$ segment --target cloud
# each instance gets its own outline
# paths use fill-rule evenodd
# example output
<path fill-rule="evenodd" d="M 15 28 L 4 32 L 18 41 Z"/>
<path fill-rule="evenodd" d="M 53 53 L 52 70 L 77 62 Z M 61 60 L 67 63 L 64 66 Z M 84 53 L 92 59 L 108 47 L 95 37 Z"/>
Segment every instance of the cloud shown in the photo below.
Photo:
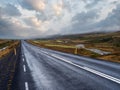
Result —
<path fill-rule="evenodd" d="M 20 35 L 20 34 L 23 29 L 23 26 L 22 25 L 17 19 L 13 18 L 0 18 L 0 32 L 3 32 L 1 34 L 5 35 L 4 34 L 7 36 L 14 36 L 12 37 L 18 36 L 18 37 L 22 35 Z M 16 29 L 17 29 L 17 30 L 16 31 Z M 1 35 L 0 34 L 0 36 L 1 36 Z M 17 37 L 16 37 L 16 38 L 17 38 Z"/>
<path fill-rule="evenodd" d="M 62 13 L 63 7 L 63 2 L 53 5 L 53 9 L 54 9 L 56 15 L 60 15 Z"/>
<path fill-rule="evenodd" d="M 71 19 L 74 21 L 78 21 L 80 25 L 94 22 L 94 20 L 96 20 L 98 16 L 97 12 L 98 11 L 95 10 L 91 11 L 79 13 Z"/>
<path fill-rule="evenodd" d="M 0 7 L 1 12 L 0 10 L 1 15 L 10 16 L 21 16 L 21 14 L 19 10 L 18 11 L 17 7 L 13 6 L 15 5 L 8 4 L 6 5 L 4 6 L 6 7 Z"/>
<path fill-rule="evenodd" d="M 24 20 L 28 26 L 35 27 L 40 27 L 41 25 L 41 21 L 39 20 L 35 17 L 30 17 Z"/>
<path fill-rule="evenodd" d="M 92 25 L 97 22 L 96 21 L 96 20 L 99 16 L 96 10 L 94 10 L 92 11 L 84 12 L 76 14 L 72 19 L 71 26 L 70 24 L 69 28 L 67 27 L 66 26 L 64 31 L 61 31 L 65 33 L 67 34 L 70 33 L 75 33 L 88 32 L 90 30 L 91 30 Z"/>
<path fill-rule="evenodd" d="M 38 30 L 34 29 L 36 28 L 29 27 L 23 24 L 22 22 L 15 18 L 0 18 L 0 38 L 6 38 L 10 39 L 13 38 L 17 39 L 24 38 L 35 38 L 36 36 L 39 37 L 39 34 L 42 38 L 43 36 L 42 35 L 43 33 Z"/>
<path fill-rule="evenodd" d="M 36 13 L 36 15 L 35 15 L 37 19 L 43 21 L 50 20 L 51 19 L 50 15 L 49 17 L 45 15 L 47 14 L 43 13 Z"/>
<path fill-rule="evenodd" d="M 43 11 L 46 7 L 45 1 L 43 0 L 22 0 L 21 3 L 22 7 L 23 7 L 30 10 Z"/>
<path fill-rule="evenodd" d="M 120 30 L 120 4 L 118 4 L 115 10 L 114 8 L 113 11 L 109 14 L 107 18 L 98 23 L 97 26 L 104 30 L 106 29 L 107 30 Z"/>
<path fill-rule="evenodd" d="M 74 3 L 73 0 L 16 0 L 20 2 L 18 2 L 11 0 L 2 0 L 2 3 L 0 3 L 0 38 L 4 37 L 19 38 L 24 38 L 41 37 L 45 37 L 49 35 L 60 34 L 80 33 L 90 32 L 97 31 L 112 30 L 116 30 L 120 29 L 120 14 L 119 16 L 120 12 L 120 1 L 118 0 L 74 0 Z"/>
<path fill-rule="evenodd" d="M 84 0 L 85 3 L 87 3 L 86 6 L 86 8 L 91 8 L 95 6 L 100 2 L 104 0 Z"/>
<path fill-rule="evenodd" d="M 88 32 L 101 31 L 116 31 L 120 30 L 120 14 L 119 16 L 120 12 L 120 4 L 117 4 L 116 8 L 112 9 L 112 11 L 107 14 L 109 15 L 105 16 L 107 17 L 103 19 L 98 21 L 99 18 L 101 18 L 101 16 L 99 12 L 99 10 L 93 10 L 86 12 L 84 12 L 76 14 L 77 15 L 72 18 L 72 25 L 68 27 L 65 27 L 63 31 L 61 31 L 65 33 L 63 34 L 76 33 L 84 33 Z"/>

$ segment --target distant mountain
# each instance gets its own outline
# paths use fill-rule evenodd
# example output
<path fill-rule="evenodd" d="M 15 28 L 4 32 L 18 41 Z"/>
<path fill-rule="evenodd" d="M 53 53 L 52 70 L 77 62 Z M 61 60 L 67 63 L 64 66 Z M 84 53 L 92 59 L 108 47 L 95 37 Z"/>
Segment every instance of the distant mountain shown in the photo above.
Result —
<path fill-rule="evenodd" d="M 120 36 L 120 31 L 115 31 L 117 32 L 96 32 L 88 33 L 80 34 L 76 34 L 62 35 L 54 35 L 47 38 L 45 39 L 75 39 L 79 38 L 93 36 L 91 37 L 95 36 L 99 36 L 110 35 L 114 35 L 119 34 Z"/>
<path fill-rule="evenodd" d="M 118 37 L 118 33 L 120 36 L 120 31 L 115 31 L 117 32 L 94 32 L 86 33 L 80 34 L 82 33 L 78 34 L 71 34 L 63 35 L 59 34 L 55 35 L 51 35 L 43 38 L 32 38 L 33 40 L 37 39 L 35 40 L 41 40 L 54 39 L 76 39 L 86 37 L 91 37 L 98 36 L 111 35 L 116 35 L 116 33 Z"/>

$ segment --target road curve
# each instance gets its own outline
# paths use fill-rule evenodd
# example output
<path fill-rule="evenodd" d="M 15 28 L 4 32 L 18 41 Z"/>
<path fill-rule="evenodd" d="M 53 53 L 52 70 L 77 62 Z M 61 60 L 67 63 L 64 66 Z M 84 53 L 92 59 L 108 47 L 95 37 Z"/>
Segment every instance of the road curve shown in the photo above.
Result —
<path fill-rule="evenodd" d="M 80 56 L 78 56 L 70 54 L 63 53 L 56 51 L 42 48 L 31 45 L 24 41 L 22 41 L 22 46 L 21 51 L 22 51 L 21 55 L 21 59 L 19 65 L 19 67 L 17 71 L 18 72 L 15 77 L 16 77 L 15 81 L 16 85 L 17 86 L 13 87 L 13 90 L 120 90 L 120 64 L 116 63 L 109 62 L 105 61 L 97 60 Z"/>

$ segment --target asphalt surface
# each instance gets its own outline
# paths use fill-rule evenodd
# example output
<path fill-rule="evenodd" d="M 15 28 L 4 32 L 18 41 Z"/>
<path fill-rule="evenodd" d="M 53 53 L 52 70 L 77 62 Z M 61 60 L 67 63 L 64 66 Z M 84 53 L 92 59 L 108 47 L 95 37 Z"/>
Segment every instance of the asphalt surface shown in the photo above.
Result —
<path fill-rule="evenodd" d="M 64 53 L 52 50 L 42 48 L 34 46 L 25 42 L 26 41 L 22 41 L 21 52 L 20 59 L 17 65 L 17 67 L 13 83 L 12 90 L 120 90 L 120 64 L 116 63 L 109 62 L 100 60 L 97 60 L 80 56 Z"/>
<path fill-rule="evenodd" d="M 10 90 L 12 85 L 12 81 L 14 77 L 16 69 L 16 66 L 18 62 L 19 59 L 20 61 L 20 52 L 21 48 L 20 50 L 20 44 L 16 49 L 16 55 L 14 51 L 11 51 L 7 56 L 0 59 L 0 90 Z"/>

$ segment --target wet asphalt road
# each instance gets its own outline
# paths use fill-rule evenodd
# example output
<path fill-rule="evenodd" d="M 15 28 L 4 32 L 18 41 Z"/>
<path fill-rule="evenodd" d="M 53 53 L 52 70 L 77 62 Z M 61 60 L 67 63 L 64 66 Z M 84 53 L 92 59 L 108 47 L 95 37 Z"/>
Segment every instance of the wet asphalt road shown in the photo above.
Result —
<path fill-rule="evenodd" d="M 18 60 L 20 60 L 20 51 L 21 53 L 20 45 L 18 45 L 16 49 L 16 55 L 15 52 L 13 50 L 5 57 L 1 58 L 0 61 L 0 90 L 10 90 L 10 89 L 12 85 L 12 81 L 14 77 L 16 70 L 17 65 L 16 67 L 17 63 L 18 65 Z"/>
<path fill-rule="evenodd" d="M 21 52 L 21 58 L 18 63 L 13 83 L 12 90 L 120 90 L 120 64 L 116 63 L 109 62 L 100 60 L 97 60 L 80 56 L 78 56 L 70 54 L 63 53 L 56 51 L 46 49 L 37 47 L 22 41 Z"/>

